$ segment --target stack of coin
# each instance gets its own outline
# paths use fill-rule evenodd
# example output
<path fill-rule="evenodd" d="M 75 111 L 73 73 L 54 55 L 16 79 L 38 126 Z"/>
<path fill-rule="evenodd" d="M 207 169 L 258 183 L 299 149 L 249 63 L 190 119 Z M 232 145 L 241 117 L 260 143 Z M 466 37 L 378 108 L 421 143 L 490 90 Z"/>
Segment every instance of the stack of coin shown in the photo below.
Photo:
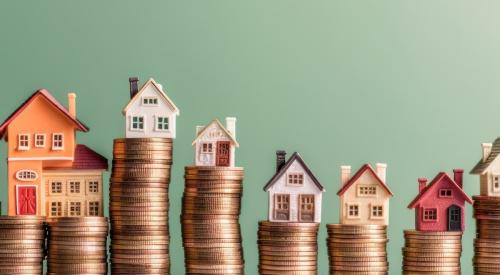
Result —
<path fill-rule="evenodd" d="M 64 275 L 77 274 L 90 274 L 94 275 L 103 274 L 107 274 L 107 240 L 109 227 L 107 218 L 103 217 L 62 217 L 48 221 L 48 234 L 47 275 L 66 274 Z"/>
<path fill-rule="evenodd" d="M 476 238 L 474 241 L 474 246 L 475 254 L 473 262 L 474 262 L 475 274 L 500 274 L 500 265 L 497 264 L 500 262 L 500 197 L 474 196 L 474 216 L 476 220 Z"/>
<path fill-rule="evenodd" d="M 259 256 L 259 274 L 282 274 L 313 275 L 317 274 L 317 262 L 318 246 L 317 239 L 319 223 L 295 223 L 277 222 L 261 221 L 259 224 L 258 238 Z"/>
<path fill-rule="evenodd" d="M 239 218 L 243 185 L 244 168 L 226 167 L 185 167 L 185 187 L 181 219 L 184 251 L 185 255 L 186 274 L 243 274 L 244 263 L 242 249 L 242 241 L 240 231 Z"/>
<path fill-rule="evenodd" d="M 111 248 L 111 268 L 113 274 L 170 274 L 168 215 L 169 201 L 168 197 L 172 160 L 172 139 L 160 138 L 132 138 L 130 139 L 115 139 L 114 144 L 114 155 L 110 189 Z"/>
<path fill-rule="evenodd" d="M 44 219 L 40 217 L 26 216 L 0 216 L 0 274 L 10 275 L 17 274 L 22 274 L 26 275 L 31 274 L 41 274 L 43 270 L 43 261 L 45 254 L 45 237 L 46 233 L 44 223 Z"/>
<path fill-rule="evenodd" d="M 403 249 L 403 274 L 436 274 L 457 275 L 461 275 L 460 261 L 462 246 L 462 232 L 458 231 L 440 232 L 427 232 L 412 230 L 404 230 L 405 240 L 405 246 Z"/>
<path fill-rule="evenodd" d="M 327 244 L 330 262 L 330 274 L 388 274 L 388 264 L 386 247 L 388 242 L 387 235 L 387 227 L 384 225 L 357 225 L 327 224 L 328 234 Z"/>

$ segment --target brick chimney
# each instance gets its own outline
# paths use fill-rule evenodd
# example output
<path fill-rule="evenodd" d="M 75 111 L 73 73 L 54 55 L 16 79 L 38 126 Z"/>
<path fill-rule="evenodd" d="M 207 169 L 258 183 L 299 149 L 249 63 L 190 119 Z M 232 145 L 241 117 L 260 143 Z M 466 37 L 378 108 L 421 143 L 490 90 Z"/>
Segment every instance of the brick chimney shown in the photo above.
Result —
<path fill-rule="evenodd" d="M 483 143 L 481 144 L 482 150 L 482 161 L 485 162 L 491 153 L 492 147 L 492 143 Z"/>
<path fill-rule="evenodd" d="M 68 111 L 73 118 L 76 118 L 76 94 L 74 93 L 68 93 Z"/>
<path fill-rule="evenodd" d="M 461 188 L 463 188 L 463 176 L 464 170 L 462 169 L 455 169 L 453 170 L 454 174 L 454 180 L 457 185 Z"/>
<path fill-rule="evenodd" d="M 133 98 L 138 92 L 138 77 L 131 77 L 129 78 L 130 90 L 130 98 Z"/>
<path fill-rule="evenodd" d="M 276 172 L 280 171 L 283 166 L 284 166 L 286 162 L 285 157 L 286 159 L 286 151 L 282 150 L 278 150 L 277 152 L 276 150 Z"/>
<path fill-rule="evenodd" d="M 425 178 L 420 178 L 418 179 L 419 187 L 419 193 L 420 193 L 426 188 L 427 184 L 427 179 Z"/>
<path fill-rule="evenodd" d="M 377 163 L 376 166 L 376 173 L 379 178 L 385 183 L 386 181 L 386 172 L 387 164 L 383 163 Z"/>
<path fill-rule="evenodd" d="M 351 166 L 341 166 L 341 182 L 342 186 L 346 184 L 349 181 L 351 173 Z"/>

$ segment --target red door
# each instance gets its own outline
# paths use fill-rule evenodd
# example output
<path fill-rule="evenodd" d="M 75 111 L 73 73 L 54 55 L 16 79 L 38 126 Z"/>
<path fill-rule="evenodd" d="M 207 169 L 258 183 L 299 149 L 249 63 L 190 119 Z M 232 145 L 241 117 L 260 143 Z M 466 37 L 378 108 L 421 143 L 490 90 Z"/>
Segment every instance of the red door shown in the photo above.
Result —
<path fill-rule="evenodd" d="M 36 199 L 36 187 L 28 186 L 30 187 L 18 187 L 18 215 L 36 215 L 36 210 L 37 206 Z"/>
<path fill-rule="evenodd" d="M 230 164 L 230 142 L 228 141 L 219 141 L 218 143 L 217 141 L 216 161 L 216 166 L 229 166 Z"/>

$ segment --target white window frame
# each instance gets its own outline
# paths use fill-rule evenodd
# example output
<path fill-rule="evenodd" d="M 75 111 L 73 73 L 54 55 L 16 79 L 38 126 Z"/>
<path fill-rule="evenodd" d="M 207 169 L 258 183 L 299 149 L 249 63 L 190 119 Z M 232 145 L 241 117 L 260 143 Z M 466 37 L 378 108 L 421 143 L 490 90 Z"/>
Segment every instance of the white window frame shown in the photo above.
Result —
<path fill-rule="evenodd" d="M 80 180 L 72 179 L 67 181 L 67 193 L 68 195 L 75 194 L 82 194 L 82 181 Z M 78 183 L 78 191 L 80 192 L 71 192 L 71 183 Z"/>
<path fill-rule="evenodd" d="M 37 148 L 45 148 L 46 144 L 46 134 L 42 134 L 38 133 L 40 134 L 35 134 L 34 141 L 34 147 Z M 43 142 L 40 146 L 38 143 L 38 138 L 41 137 Z"/>
<path fill-rule="evenodd" d="M 86 181 L 86 193 L 90 195 L 95 194 L 100 194 L 101 192 L 101 187 L 102 189 L 100 182 L 102 181 L 95 179 L 91 179 Z M 97 192 L 92 192 L 90 191 L 90 187 L 91 183 L 95 183 L 93 182 L 97 183 Z"/>
<path fill-rule="evenodd" d="M 286 184 L 289 186 L 302 186 L 304 185 L 305 177 L 305 173 L 301 172 L 288 172 L 286 176 Z M 299 180 L 301 175 L 301 178 L 302 182 L 296 183 L 291 183 L 290 180 L 292 176 L 297 176 Z"/>
<path fill-rule="evenodd" d="M 72 217 L 80 217 L 85 215 L 85 205 L 82 201 L 78 200 L 69 200 L 67 203 L 67 216 Z M 80 203 L 80 215 L 71 215 L 71 203 Z"/>
<path fill-rule="evenodd" d="M 214 152 L 214 144 L 211 142 L 202 142 L 200 145 L 200 152 L 203 154 L 213 154 Z M 211 150 L 209 151 L 204 151 L 204 148 L 203 148 L 206 143 L 207 147 L 208 150 L 209 146 Z"/>
<path fill-rule="evenodd" d="M 155 116 L 155 131 L 162 132 L 169 132 L 170 130 L 170 117 L 168 116 Z M 159 119 L 167 119 L 167 129 L 159 129 L 159 123 L 160 125 Z M 161 123 L 164 124 L 164 122 Z"/>
<path fill-rule="evenodd" d="M 369 207 L 370 213 L 370 219 L 378 220 L 379 219 L 384 219 L 385 216 L 384 205 L 380 204 L 375 204 L 377 205 L 370 205 L 370 209 Z M 374 207 L 381 207 L 381 216 L 377 216 L 373 215 Z"/>
<path fill-rule="evenodd" d="M 52 136 L 52 150 L 55 151 L 60 151 L 64 150 L 64 134 L 62 133 L 53 133 Z M 56 146 L 56 141 L 55 137 L 57 136 L 61 136 L 61 146 Z"/>
<path fill-rule="evenodd" d="M 356 203 L 348 203 L 350 204 L 346 204 L 346 217 L 349 219 L 360 219 L 360 214 L 361 208 L 360 210 L 360 205 Z M 357 208 L 357 216 L 350 215 L 350 207 L 352 206 L 356 206 Z"/>
<path fill-rule="evenodd" d="M 491 183 L 493 191 L 494 192 L 500 192 L 500 174 L 492 174 L 491 182 L 492 184 Z M 497 184 L 498 182 L 498 188 L 495 186 L 496 180 L 495 178 L 498 178 Z"/>
<path fill-rule="evenodd" d="M 21 169 L 16 172 L 15 176 L 17 180 L 27 182 L 32 182 L 37 180 L 38 178 L 38 174 L 36 171 L 28 169 Z M 22 177 L 23 172 L 24 173 L 33 173 L 35 177 L 31 178 Z"/>
<path fill-rule="evenodd" d="M 50 194 L 52 196 L 61 196 L 65 194 L 65 182 L 63 180 L 51 179 L 53 180 L 48 180 L 49 195 Z M 54 193 L 52 188 L 52 184 L 57 182 L 60 182 L 61 184 L 61 193 Z"/>
<path fill-rule="evenodd" d="M 146 128 L 146 120 L 145 116 L 141 115 L 131 115 L 130 118 L 130 131 L 139 132 L 144 132 Z M 142 118 L 142 129 L 133 127 L 134 123 L 134 118 Z M 137 122 L 138 124 L 139 127 L 139 122 Z"/>
<path fill-rule="evenodd" d="M 25 151 L 30 150 L 30 134 L 24 133 L 20 134 L 18 134 L 18 144 L 17 149 L 20 151 Z M 21 139 L 22 137 L 26 137 L 27 138 L 26 143 L 27 141 L 27 146 L 22 146 L 21 143 Z"/>
<path fill-rule="evenodd" d="M 159 106 L 159 98 L 156 96 L 143 96 L 141 100 L 141 105 L 146 106 L 153 106 L 151 107 Z M 156 100 L 156 103 L 150 103 L 149 104 L 149 100 Z M 145 99 L 146 101 L 147 99 L 148 103 L 145 103 Z"/>
<path fill-rule="evenodd" d="M 19 206 L 19 197 L 18 199 L 19 193 L 19 188 L 26 187 L 35 187 L 36 199 L 37 200 L 36 211 L 37 213 L 34 215 L 38 215 L 39 210 L 40 212 L 39 205 L 39 197 L 38 186 L 36 185 L 29 185 L 23 184 L 19 184 L 17 185 L 16 186 L 16 202 L 15 200 L 16 206 L 16 214 L 19 215 L 20 215 Z"/>
<path fill-rule="evenodd" d="M 357 195 L 360 197 L 373 197 L 377 196 L 377 185 L 375 184 L 359 184 L 357 187 Z M 373 194 L 367 193 L 369 194 L 363 194 L 361 191 L 362 188 L 366 188 L 368 191 L 368 193 L 371 188 L 374 188 L 374 192 Z"/>
<path fill-rule="evenodd" d="M 48 204 L 49 209 L 48 210 L 49 217 L 63 217 L 64 215 L 64 207 L 65 203 L 61 200 L 50 200 Z M 60 203 L 61 205 L 61 216 L 53 215 L 52 212 L 52 203 Z"/>
<path fill-rule="evenodd" d="M 90 213 L 90 203 L 95 203 L 96 201 L 99 205 L 98 206 L 97 215 L 91 215 L 94 216 L 100 216 L 101 210 L 103 206 L 102 207 L 102 202 L 97 200 L 89 200 L 88 202 L 87 200 L 87 205 L 86 205 L 87 207 L 86 212 L 87 216 L 91 216 Z"/>

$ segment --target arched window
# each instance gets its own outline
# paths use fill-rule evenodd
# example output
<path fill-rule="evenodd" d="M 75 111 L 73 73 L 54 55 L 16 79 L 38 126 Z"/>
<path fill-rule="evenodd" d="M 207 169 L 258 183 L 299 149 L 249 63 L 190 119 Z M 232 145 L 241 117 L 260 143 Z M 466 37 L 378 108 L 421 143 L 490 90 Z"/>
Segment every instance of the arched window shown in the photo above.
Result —
<path fill-rule="evenodd" d="M 16 178 L 21 181 L 33 181 L 37 179 L 38 178 L 38 174 L 35 171 L 31 170 L 19 170 L 16 174 Z"/>

